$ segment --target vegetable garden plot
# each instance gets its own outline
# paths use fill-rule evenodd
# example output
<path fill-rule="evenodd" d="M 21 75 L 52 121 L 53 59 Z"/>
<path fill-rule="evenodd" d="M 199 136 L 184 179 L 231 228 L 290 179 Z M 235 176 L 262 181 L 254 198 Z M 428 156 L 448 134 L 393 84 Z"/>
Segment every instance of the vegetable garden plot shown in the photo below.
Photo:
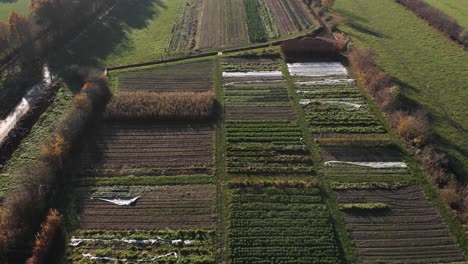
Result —
<path fill-rule="evenodd" d="M 206 174 L 211 174 L 212 160 L 213 128 L 207 123 L 165 123 L 151 124 L 150 122 L 142 123 L 114 122 L 105 125 L 101 128 L 96 138 L 90 141 L 82 155 L 83 177 L 99 176 L 113 177 L 118 176 L 128 176 L 175 175 Z"/>
<path fill-rule="evenodd" d="M 305 144 L 301 140 L 302 134 L 297 124 L 286 120 L 282 121 L 228 121 L 226 123 L 227 145 L 226 150 L 227 170 L 230 175 L 245 176 L 277 176 L 281 175 L 294 176 L 309 176 L 313 174 L 312 162 L 309 156 L 309 152 Z"/>
<path fill-rule="evenodd" d="M 210 60 L 205 61 L 188 63 L 165 67 L 161 67 L 148 70 L 143 70 L 131 72 L 126 72 L 119 75 L 119 90 L 126 91 L 140 91 L 163 92 L 173 92 L 177 91 L 194 92 L 202 92 L 211 90 L 213 82 L 214 61 Z"/>
<path fill-rule="evenodd" d="M 402 155 L 400 151 L 395 147 L 390 146 L 386 147 L 372 146 L 363 147 L 355 146 L 349 146 L 344 145 L 340 146 L 321 146 L 321 150 L 322 156 L 325 161 L 340 161 L 363 162 L 397 162 L 402 160 Z"/>
<path fill-rule="evenodd" d="M 227 120 L 295 120 L 295 114 L 290 104 L 286 87 L 284 82 L 271 83 L 261 82 L 263 83 L 239 84 L 229 85 L 225 86 L 225 104 L 226 102 L 225 115 Z"/>
<path fill-rule="evenodd" d="M 381 123 L 376 117 L 367 104 L 365 99 L 354 84 L 351 85 L 347 82 L 336 82 L 328 86 L 322 84 L 310 85 L 312 84 L 303 85 L 299 84 L 305 82 L 296 82 L 296 91 L 300 98 L 300 102 L 303 106 L 304 111 L 312 133 L 334 133 L 343 134 L 350 133 L 361 134 L 384 133 L 386 132 Z M 325 79 L 313 78 L 306 82 L 309 83 L 318 82 Z"/>
<path fill-rule="evenodd" d="M 230 204 L 229 237 L 228 241 L 230 264 L 250 263 L 319 263 L 323 264 L 330 263 L 340 263 L 338 249 L 330 219 L 329 214 L 320 196 L 320 192 L 317 188 L 287 187 L 280 188 L 274 187 L 255 187 L 231 188 L 232 194 Z"/>
<path fill-rule="evenodd" d="M 310 12 L 301 0 L 265 0 L 265 2 L 268 6 L 274 21 L 275 21 L 276 25 L 281 36 L 286 36 L 293 32 L 299 31 L 312 28 L 314 25 L 314 20 Z"/>
<path fill-rule="evenodd" d="M 395 167 L 397 168 L 374 168 L 361 166 L 357 166 L 345 164 L 334 164 L 331 166 L 326 166 L 321 170 L 326 179 L 331 182 L 354 183 L 382 182 L 409 182 L 413 181 L 412 175 L 407 168 Z"/>
<path fill-rule="evenodd" d="M 288 69 L 292 77 L 298 76 L 313 77 L 336 76 L 347 76 L 348 73 L 345 67 L 339 62 L 305 62 L 301 63 L 288 63 Z"/>
<path fill-rule="evenodd" d="M 198 48 L 202 49 L 211 48 L 217 48 L 225 46 L 248 44 L 249 42 L 245 11 L 244 0 L 202 0 L 201 16 L 200 20 Z"/>
<path fill-rule="evenodd" d="M 179 12 L 177 21 L 174 26 L 172 30 L 172 36 L 168 48 L 173 51 L 177 51 L 190 50 L 196 47 L 196 42 L 198 24 L 198 20 L 200 11 L 200 6 L 202 5 L 201 0 L 186 0 L 182 5 L 181 9 Z"/>
<path fill-rule="evenodd" d="M 162 229 L 197 229 L 201 228 L 210 229 L 214 227 L 213 208 L 213 200 L 215 189 L 213 185 L 199 184 L 201 185 L 178 185 L 156 186 L 147 187 L 143 186 L 128 186 L 128 191 L 105 191 L 92 188 L 89 190 L 83 188 L 79 190 L 79 195 L 83 200 L 81 207 L 80 225 L 81 229 L 116 230 L 141 229 L 145 230 Z M 98 197 L 106 197 L 110 198 L 131 196 L 132 195 L 139 194 L 140 198 L 133 206 L 120 206 L 101 200 L 91 198 Z"/>
<path fill-rule="evenodd" d="M 199 230 L 169 230 L 147 231 L 125 231 L 81 230 L 74 232 L 73 236 L 85 239 L 93 239 L 97 238 L 109 241 L 88 241 L 74 247 L 70 246 L 67 249 L 67 258 L 70 263 L 102 263 L 97 261 L 92 261 L 88 258 L 84 257 L 83 254 L 88 254 L 99 257 L 109 257 L 121 259 L 146 259 L 155 256 L 164 255 L 170 252 L 176 252 L 177 258 L 173 256 L 165 258 L 161 258 L 159 263 L 198 263 L 201 261 L 208 264 L 212 263 L 216 263 L 214 254 L 215 250 L 215 231 Z M 151 239 L 159 237 L 167 241 L 175 241 L 179 240 L 190 241 L 191 245 L 185 245 L 178 243 L 160 241 L 150 244 L 131 244 L 114 241 L 121 239 Z M 132 260 L 125 263 L 137 263 Z"/>
<path fill-rule="evenodd" d="M 230 58 L 226 58 L 221 61 L 221 64 L 223 68 L 223 72 L 248 72 L 263 71 L 261 72 L 270 71 L 280 71 L 281 69 L 280 64 L 278 59 L 268 58 L 257 58 L 253 59 L 232 57 Z"/>
<path fill-rule="evenodd" d="M 360 203 L 382 203 L 387 205 L 390 209 L 381 211 L 344 211 L 345 223 L 349 231 L 359 259 L 359 263 L 447 263 L 464 260 L 464 256 L 461 250 L 456 244 L 447 227 L 436 210 L 425 197 L 419 186 L 410 186 L 394 190 L 356 190 L 336 191 L 337 202 L 341 204 Z"/>

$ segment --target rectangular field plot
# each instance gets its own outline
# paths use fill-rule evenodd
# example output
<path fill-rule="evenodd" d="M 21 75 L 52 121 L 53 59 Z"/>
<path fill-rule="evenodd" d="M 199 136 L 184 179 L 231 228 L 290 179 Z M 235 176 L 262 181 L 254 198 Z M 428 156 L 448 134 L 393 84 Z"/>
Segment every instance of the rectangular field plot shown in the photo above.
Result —
<path fill-rule="evenodd" d="M 436 210 L 425 197 L 421 189 L 415 185 L 394 190 L 349 190 L 336 192 L 338 204 L 380 203 L 386 205 L 385 209 L 362 210 L 356 209 L 343 211 L 346 226 L 349 231 L 359 259 L 359 263 L 449 263 L 463 260 L 464 256 L 461 250 L 456 244 L 447 227 Z"/>
<path fill-rule="evenodd" d="M 122 91 L 139 91 L 162 92 L 173 92 L 177 91 L 190 92 L 204 92 L 212 89 L 214 69 L 214 63 L 211 59 L 206 61 L 188 63 L 165 67 L 160 67 L 152 69 L 121 73 L 118 78 L 119 80 L 118 88 Z"/>
<path fill-rule="evenodd" d="M 363 183 L 386 182 L 392 183 L 393 182 L 410 182 L 414 180 L 408 168 L 374 168 L 359 166 L 344 164 L 334 164 L 330 166 L 326 166 L 321 170 L 326 179 L 331 182 L 346 183 Z"/>
<path fill-rule="evenodd" d="M 234 58 L 223 60 L 223 76 L 225 91 L 225 97 L 226 107 L 225 111 L 227 120 L 295 120 L 295 114 L 289 101 L 288 93 L 285 82 L 283 78 L 278 60 L 274 59 L 262 59 L 254 60 Z"/>
<path fill-rule="evenodd" d="M 175 123 L 165 122 L 157 124 L 141 123 L 112 122 L 103 125 L 95 139 L 91 140 L 83 152 L 82 159 L 83 177 L 102 176 L 109 177 L 128 176 L 179 175 L 204 174 L 210 175 L 212 170 L 212 152 L 214 137 L 213 127 L 206 123 Z"/>
<path fill-rule="evenodd" d="M 309 152 L 306 146 L 301 140 L 302 134 L 297 124 L 286 120 L 282 121 L 262 121 L 226 121 L 227 147 L 227 168 L 229 175 L 248 176 L 277 176 L 281 175 L 294 176 L 309 176 L 314 174 Z"/>
<path fill-rule="evenodd" d="M 142 186 L 106 187 L 92 187 L 89 189 L 81 188 L 79 196 L 82 197 L 80 224 L 81 229 L 117 230 L 138 229 L 148 230 L 157 229 L 210 229 L 214 227 L 213 204 L 213 200 L 215 189 L 213 185 L 165 185 L 148 187 Z M 132 205 L 117 205 L 111 202 L 100 199 L 110 200 L 115 199 L 127 199 L 139 197 Z"/>
<path fill-rule="evenodd" d="M 281 36 L 285 36 L 293 32 L 308 29 L 314 25 L 314 21 L 310 11 L 308 11 L 306 6 L 299 0 L 265 0 L 260 3 L 267 4 L 277 28 Z"/>
<path fill-rule="evenodd" d="M 216 250 L 215 243 L 216 236 L 214 231 L 199 230 L 169 230 L 147 231 L 124 231 L 82 230 L 73 233 L 72 242 L 82 241 L 76 246 L 70 245 L 67 250 L 67 258 L 70 263 L 103 263 L 98 261 L 94 261 L 90 259 L 90 255 L 96 257 L 105 257 L 117 259 L 128 259 L 127 263 L 140 263 L 146 260 L 150 263 L 164 263 L 168 264 L 183 263 L 199 263 L 214 264 L 216 263 L 214 254 Z M 156 261 L 148 261 L 158 256 L 163 256 Z M 177 258 L 172 254 L 167 254 L 173 252 L 177 253 Z M 185 246 L 184 242 L 188 242 Z"/>
<path fill-rule="evenodd" d="M 168 48 L 173 51 L 184 50 L 190 50 L 196 47 L 196 41 L 198 26 L 198 22 L 201 5 L 202 5 L 201 0 L 185 0 L 182 5 L 178 15 L 178 19 L 174 26 L 172 30 L 172 37 L 169 44 Z"/>
<path fill-rule="evenodd" d="M 280 188 L 276 187 L 264 187 L 254 186 L 252 187 L 231 188 L 232 193 L 229 232 L 229 243 L 228 241 L 230 263 L 235 264 L 272 263 L 318 263 L 323 264 L 330 263 L 340 263 L 338 249 L 328 211 L 321 198 L 319 188 L 285 186 Z"/>
<path fill-rule="evenodd" d="M 346 68 L 340 63 L 314 63 L 310 65 L 307 63 L 298 63 L 288 67 L 295 80 L 296 91 L 300 98 L 300 103 L 303 107 L 307 120 L 310 125 L 311 132 L 315 134 L 325 133 L 342 134 L 350 133 L 361 134 L 385 133 L 385 129 L 367 104 L 365 99 L 356 86 L 354 80 L 348 78 Z"/>
<path fill-rule="evenodd" d="M 200 17 L 198 43 L 197 47 L 201 49 L 212 48 L 217 48 L 225 46 L 229 46 L 245 44 L 249 43 L 248 33 L 246 21 L 246 16 L 244 4 L 244 0 L 205 0 L 200 3 L 202 4 Z"/>
<path fill-rule="evenodd" d="M 402 155 L 400 151 L 395 147 L 389 146 L 348 146 L 344 145 L 338 146 L 328 146 L 324 145 L 326 146 L 321 146 L 321 150 L 322 156 L 325 161 L 339 161 L 362 162 L 400 162 L 402 159 Z"/>

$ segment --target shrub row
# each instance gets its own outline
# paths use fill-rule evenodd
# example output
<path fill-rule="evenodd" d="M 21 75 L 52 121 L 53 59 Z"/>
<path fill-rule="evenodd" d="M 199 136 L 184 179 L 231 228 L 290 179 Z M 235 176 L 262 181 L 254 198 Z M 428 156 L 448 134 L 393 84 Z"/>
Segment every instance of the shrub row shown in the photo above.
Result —
<path fill-rule="evenodd" d="M 423 0 L 395 0 L 404 6 L 421 17 L 426 20 L 435 27 L 440 30 L 447 33 L 449 36 L 463 44 L 466 47 L 468 47 L 468 31 L 458 24 L 458 22 L 452 17 L 445 14 L 436 8 L 428 4 Z"/>
<path fill-rule="evenodd" d="M 399 87 L 393 84 L 392 79 L 381 70 L 374 62 L 374 52 L 370 50 L 365 50 L 353 49 L 349 55 L 349 59 L 351 66 L 357 77 L 364 85 L 369 93 L 377 103 L 379 107 L 384 113 L 409 151 L 422 166 L 430 181 L 435 184 L 440 188 L 440 193 L 442 198 L 448 207 L 457 211 L 459 220 L 463 223 L 468 223 L 468 189 L 462 182 L 458 183 L 455 178 L 449 172 L 449 162 L 446 154 L 441 151 L 430 141 L 431 137 L 431 130 L 427 118 L 421 109 L 410 112 L 401 110 L 403 105 L 399 93 Z"/>
<path fill-rule="evenodd" d="M 10 263 L 13 258 L 17 261 L 18 256 L 26 258 L 30 253 L 34 236 L 46 215 L 49 207 L 59 199 L 58 194 L 63 181 L 63 164 L 69 153 L 71 148 L 77 141 L 82 132 L 90 121 L 94 110 L 102 107 L 107 100 L 109 93 L 106 81 L 100 78 L 96 78 L 87 82 L 80 93 L 76 96 L 69 112 L 56 129 L 51 138 L 42 148 L 37 160 L 27 167 L 18 172 L 15 176 L 18 182 L 16 190 L 9 193 L 5 200 L 0 216 L 0 263 Z M 39 238 L 48 241 L 52 238 L 42 237 L 53 232 L 44 232 Z M 37 248 L 35 250 L 45 250 Z"/>
<path fill-rule="evenodd" d="M 211 118 L 214 113 L 215 100 L 212 92 L 204 92 L 200 93 L 188 92 L 173 92 L 163 93 L 141 92 L 121 92 L 113 97 L 107 106 L 105 113 L 105 117 L 112 120 L 176 120 L 205 120 Z"/>
<path fill-rule="evenodd" d="M 41 225 L 40 230 L 37 235 L 34 246 L 32 255 L 26 262 L 26 264 L 39 264 L 46 263 L 47 256 L 51 249 L 53 245 L 54 239 L 57 235 L 60 229 L 62 218 L 58 211 L 54 209 L 50 209 L 48 214 L 45 220 Z"/>

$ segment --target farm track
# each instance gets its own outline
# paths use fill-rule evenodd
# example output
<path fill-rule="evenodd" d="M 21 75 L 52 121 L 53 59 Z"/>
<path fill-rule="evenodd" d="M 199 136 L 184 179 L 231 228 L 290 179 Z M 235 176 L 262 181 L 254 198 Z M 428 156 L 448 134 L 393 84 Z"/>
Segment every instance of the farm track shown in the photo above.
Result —
<path fill-rule="evenodd" d="M 378 260 L 388 263 L 432 263 L 447 263 L 457 261 L 462 261 L 464 257 L 462 252 L 455 243 L 447 227 L 439 214 L 426 198 L 422 190 L 417 186 L 411 186 L 391 191 L 379 190 L 356 190 L 336 191 L 337 203 L 384 203 L 390 206 L 389 212 L 370 214 L 345 213 L 345 222 L 361 263 L 374 263 Z"/>

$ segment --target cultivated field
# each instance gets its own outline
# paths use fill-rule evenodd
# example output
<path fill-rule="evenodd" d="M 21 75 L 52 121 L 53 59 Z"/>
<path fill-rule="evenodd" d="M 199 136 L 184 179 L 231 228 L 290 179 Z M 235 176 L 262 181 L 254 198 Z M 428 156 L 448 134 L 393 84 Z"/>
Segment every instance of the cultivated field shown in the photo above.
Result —
<path fill-rule="evenodd" d="M 365 99 L 356 86 L 354 80 L 350 79 L 347 74 L 347 70 L 339 63 L 313 62 L 315 63 L 292 63 L 288 64 L 289 70 L 295 82 L 296 91 L 300 98 L 300 104 L 303 105 L 306 118 L 310 125 L 310 129 L 313 134 L 328 133 L 359 133 L 363 134 L 384 133 L 385 131 L 380 123 L 367 105 Z"/>
<path fill-rule="evenodd" d="M 178 91 L 193 92 L 201 92 L 211 90 L 213 81 L 213 74 L 214 66 L 213 61 L 207 59 L 207 61 L 188 63 L 165 67 L 160 67 L 148 70 L 125 72 L 118 75 L 118 89 L 122 91 L 140 91 L 163 92 L 174 92 Z"/>
<path fill-rule="evenodd" d="M 219 48 L 231 46 L 238 46 L 247 45 L 251 43 L 263 42 L 303 30 L 311 30 L 315 23 L 310 12 L 302 1 L 298 0 L 289 0 L 285 1 L 273 0 L 208 0 L 204 1 L 196 0 L 187 0 L 180 10 L 177 22 L 173 29 L 173 36 L 168 48 L 173 51 L 182 51 L 196 48 L 200 49 Z"/>
<path fill-rule="evenodd" d="M 89 190 L 84 188 L 79 189 L 80 195 L 84 198 L 79 210 L 81 212 L 80 223 L 80 229 L 130 230 L 135 229 L 139 230 L 184 229 L 209 229 L 214 227 L 213 206 L 214 186 L 210 185 L 165 185 L 148 187 L 142 186 L 104 187 L 91 187 Z M 114 199 L 133 198 L 138 196 L 140 197 L 133 206 L 121 206 L 113 204 L 109 202 L 98 200 L 98 198 Z"/>
<path fill-rule="evenodd" d="M 319 189 L 311 187 L 290 186 L 286 185 L 282 187 L 264 186 L 245 186 L 238 188 L 231 187 L 231 200 L 230 204 L 231 212 L 229 222 L 229 236 L 230 264 L 244 263 L 340 263 L 337 243 L 336 243 L 333 229 L 330 223 L 330 216 L 321 198 Z"/>
<path fill-rule="evenodd" d="M 87 177 L 95 176 L 104 177 L 133 176 L 211 174 L 212 160 L 213 128 L 207 124 L 199 123 L 174 123 L 152 124 L 148 122 L 143 123 L 139 122 L 133 123 L 112 122 L 102 127 L 95 140 L 91 141 L 82 156 L 83 169 L 82 176 Z"/>
<path fill-rule="evenodd" d="M 448 229 L 437 212 L 427 200 L 419 186 L 411 186 L 393 190 L 348 190 L 336 192 L 338 204 L 360 204 L 379 203 L 387 205 L 386 209 L 366 209 L 344 210 L 345 223 L 357 252 L 359 263 L 447 263 L 464 260 L 464 256 L 461 250 L 456 244 Z"/>
<path fill-rule="evenodd" d="M 277 25 L 278 30 L 281 36 L 284 36 L 296 31 L 300 31 L 309 28 L 314 24 L 312 15 L 306 8 L 302 1 L 298 0 L 289 0 L 285 1 L 277 0 L 266 0 L 272 15 Z"/>
<path fill-rule="evenodd" d="M 296 121 L 295 114 L 289 99 L 286 84 L 283 79 L 281 72 L 277 70 L 279 66 L 278 61 L 264 59 L 259 61 L 247 60 L 229 60 L 224 63 L 224 68 L 229 71 L 223 72 L 225 100 L 225 115 L 227 150 L 227 159 L 228 173 L 232 175 L 260 175 L 264 176 L 287 175 L 305 175 L 313 173 L 308 149 L 302 141 L 302 133 Z"/>
<path fill-rule="evenodd" d="M 243 0 L 235 0 L 231 1 L 221 0 L 207 0 L 202 2 L 201 15 L 200 22 L 199 39 L 197 47 L 201 49 L 212 48 L 245 44 L 249 43 L 246 19 L 246 15 Z"/>
<path fill-rule="evenodd" d="M 69 248 L 67 252 L 67 258 L 70 263 L 78 264 L 101 263 L 103 261 L 92 260 L 88 257 L 84 257 L 83 254 L 87 254 L 98 257 L 109 257 L 119 259 L 130 259 L 126 263 L 142 263 L 135 260 L 148 260 L 158 256 L 162 256 L 172 252 L 177 253 L 177 258 L 173 255 L 162 257 L 156 263 L 176 264 L 175 263 L 193 264 L 198 263 L 212 264 L 216 263 L 214 255 L 216 251 L 215 242 L 215 233 L 212 231 L 198 230 L 177 230 L 173 231 L 169 230 L 149 231 L 114 231 L 92 230 L 78 231 L 73 234 L 74 239 L 88 239 L 77 246 Z M 177 240 L 189 241 L 192 245 L 172 245 L 172 241 Z"/>

